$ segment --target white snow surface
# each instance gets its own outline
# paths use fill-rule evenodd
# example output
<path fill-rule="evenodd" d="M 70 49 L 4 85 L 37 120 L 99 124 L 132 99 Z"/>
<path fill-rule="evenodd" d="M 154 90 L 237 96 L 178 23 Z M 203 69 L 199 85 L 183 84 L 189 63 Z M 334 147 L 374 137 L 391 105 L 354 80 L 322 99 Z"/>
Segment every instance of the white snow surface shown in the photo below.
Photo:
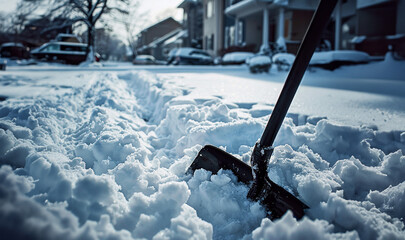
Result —
<path fill-rule="evenodd" d="M 270 65 L 271 63 L 271 58 L 269 56 L 261 55 L 257 55 L 259 56 L 255 56 L 248 59 L 247 63 L 251 66 L 255 66 Z"/>
<path fill-rule="evenodd" d="M 333 50 L 335 51 L 315 52 L 312 58 L 311 59 L 310 64 L 325 64 L 330 63 L 334 61 L 340 61 L 361 62 L 368 62 L 371 60 L 369 55 L 367 53 L 359 51 L 351 50 Z"/>
<path fill-rule="evenodd" d="M 241 62 L 245 62 L 246 60 L 247 59 L 254 56 L 254 53 L 248 52 L 231 52 L 233 53 L 228 53 L 223 56 L 222 61 L 226 63 Z"/>
<path fill-rule="evenodd" d="M 10 239 L 405 239 L 404 219 L 405 189 L 405 109 L 404 102 L 405 78 L 403 73 L 389 67 L 405 66 L 404 62 L 394 62 L 388 56 L 386 61 L 367 65 L 346 67 L 332 72 L 320 70 L 307 73 L 276 139 L 274 152 L 268 168 L 270 178 L 310 206 L 302 220 L 296 220 L 289 211 L 281 219 L 270 221 L 260 204 L 247 199 L 248 186 L 238 182 L 232 173 L 221 170 L 216 176 L 205 170 L 198 170 L 192 175 L 186 172 L 199 150 L 206 144 L 216 145 L 248 163 L 254 143 L 260 138 L 282 86 L 286 73 L 273 70 L 268 74 L 251 75 L 245 67 L 177 67 L 169 66 L 141 67 L 110 64 L 77 67 L 57 65 L 27 66 L 12 66 L 0 74 L 0 95 L 7 99 L 0 103 L 0 235 Z M 385 79 L 369 73 L 378 68 L 386 70 Z"/>
<path fill-rule="evenodd" d="M 273 63 L 286 64 L 291 66 L 293 63 L 295 59 L 295 55 L 290 53 L 276 53 L 272 58 Z"/>

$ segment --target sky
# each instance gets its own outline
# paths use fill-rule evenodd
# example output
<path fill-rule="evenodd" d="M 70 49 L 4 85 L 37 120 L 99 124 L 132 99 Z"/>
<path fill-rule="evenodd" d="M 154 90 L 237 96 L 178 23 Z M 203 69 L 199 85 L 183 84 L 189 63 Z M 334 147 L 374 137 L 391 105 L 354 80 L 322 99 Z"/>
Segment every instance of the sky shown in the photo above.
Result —
<path fill-rule="evenodd" d="M 177 7 L 183 0 L 139 0 L 140 6 L 139 12 L 147 12 L 148 16 L 148 20 L 143 24 L 142 29 L 147 27 L 167 17 L 172 16 L 177 20 L 181 22 L 182 16 L 182 9 L 177 9 Z M 9 13 L 14 11 L 18 0 L 0 0 L 0 12 L 4 12 Z M 120 32 L 116 33 L 120 35 Z"/>

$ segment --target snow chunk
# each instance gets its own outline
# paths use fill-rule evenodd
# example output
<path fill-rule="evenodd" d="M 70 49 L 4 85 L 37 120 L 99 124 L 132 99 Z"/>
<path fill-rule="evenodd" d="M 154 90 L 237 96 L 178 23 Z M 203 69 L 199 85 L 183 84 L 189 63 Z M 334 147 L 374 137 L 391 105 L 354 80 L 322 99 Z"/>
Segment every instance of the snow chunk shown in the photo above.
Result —
<path fill-rule="evenodd" d="M 381 192 L 377 191 L 372 191 L 367 195 L 367 199 L 375 204 L 377 208 L 383 212 L 387 213 L 392 216 L 401 219 L 405 219 L 405 210 L 403 206 L 405 206 L 405 181 L 395 186 L 391 186 Z"/>
<path fill-rule="evenodd" d="M 264 239 L 278 239 L 282 240 L 295 239 L 320 239 L 358 239 L 358 236 L 356 232 L 348 232 L 341 234 L 333 233 L 333 226 L 326 221 L 322 220 L 311 220 L 305 217 L 302 221 L 297 221 L 289 210 L 280 220 L 273 222 L 267 218 L 262 220 L 260 227 L 254 230 L 251 237 L 255 240 Z"/>

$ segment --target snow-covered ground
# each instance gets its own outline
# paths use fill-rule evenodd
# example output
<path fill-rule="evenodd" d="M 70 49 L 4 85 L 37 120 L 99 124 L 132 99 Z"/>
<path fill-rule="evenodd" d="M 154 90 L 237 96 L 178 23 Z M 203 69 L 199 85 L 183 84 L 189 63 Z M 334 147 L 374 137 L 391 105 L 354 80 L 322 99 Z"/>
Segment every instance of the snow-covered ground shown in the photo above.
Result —
<path fill-rule="evenodd" d="M 258 203 L 247 200 L 248 187 L 238 182 L 229 171 L 221 171 L 217 176 L 200 169 L 193 176 L 185 172 L 203 145 L 210 144 L 221 147 L 248 163 L 254 144 L 260 137 L 281 89 L 287 73 L 273 70 L 268 74 L 251 75 L 246 66 L 218 67 L 183 67 L 163 66 L 141 67 L 111 63 L 100 66 L 77 67 L 57 65 L 25 66 L 9 66 L 6 72 L 0 72 L 0 95 L 3 100 L 0 105 L 0 234 L 11 239 L 288 239 L 405 239 L 404 219 L 405 213 L 405 84 L 404 63 L 388 59 L 383 62 L 341 68 L 333 72 L 316 69 L 308 71 L 278 135 L 269 167 L 269 177 L 305 202 L 310 208 L 303 219 L 297 222 L 289 212 L 279 220 L 271 221 Z"/>

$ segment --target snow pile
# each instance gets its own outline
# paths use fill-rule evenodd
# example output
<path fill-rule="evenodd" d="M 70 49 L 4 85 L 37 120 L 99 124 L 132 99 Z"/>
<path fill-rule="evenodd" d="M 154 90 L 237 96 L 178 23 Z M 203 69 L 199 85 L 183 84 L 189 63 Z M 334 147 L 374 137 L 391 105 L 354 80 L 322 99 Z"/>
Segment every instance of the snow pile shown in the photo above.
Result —
<path fill-rule="evenodd" d="M 250 52 L 231 52 L 233 53 L 228 53 L 224 55 L 222 59 L 222 63 L 228 64 L 237 63 L 245 63 L 246 59 L 247 59 L 254 56 L 254 54 Z"/>
<path fill-rule="evenodd" d="M 344 126 L 326 119 L 290 114 L 281 127 L 269 166 L 269 177 L 309 205 L 306 217 L 299 221 L 295 220 L 289 212 L 276 222 L 269 220 L 260 204 L 247 200 L 248 187 L 236 181 L 236 177 L 228 171 L 221 171 L 216 175 L 201 169 L 192 175 L 185 172 L 203 144 L 212 144 L 225 149 L 247 163 L 254 144 L 261 135 L 271 111 L 268 106 L 257 104 L 243 108 L 236 104 L 223 102 L 220 97 L 194 98 L 188 95 L 188 91 L 145 72 L 78 74 L 77 78 L 87 83 L 54 95 L 45 95 L 35 98 L 10 98 L 0 104 L 0 232 L 9 238 L 52 239 L 279 239 L 404 239 L 404 228 L 405 132 L 381 132 L 367 128 Z"/>
<path fill-rule="evenodd" d="M 259 55 L 260 56 L 256 56 L 249 59 L 248 64 L 251 66 L 257 66 L 270 65 L 271 63 L 271 58 L 269 56 Z"/>
<path fill-rule="evenodd" d="M 295 55 L 290 53 L 277 53 L 272 57 L 272 61 L 276 64 L 283 64 L 291 66 L 293 63 L 295 59 Z"/>
<path fill-rule="evenodd" d="M 359 63 L 365 62 L 369 62 L 370 60 L 370 56 L 366 53 L 358 51 L 350 50 L 340 50 L 336 51 L 316 52 L 315 52 L 312 57 L 310 63 L 311 64 L 326 64 L 338 61 L 343 61 Z"/>
<path fill-rule="evenodd" d="M 393 52 L 388 51 L 385 56 L 383 61 L 373 62 L 363 65 L 359 65 L 355 67 L 353 66 L 345 66 L 340 69 L 336 70 L 338 75 L 345 77 L 369 79 L 385 79 L 398 80 L 405 81 L 405 75 L 403 70 L 405 67 L 405 61 L 396 60 L 393 55 Z"/>

